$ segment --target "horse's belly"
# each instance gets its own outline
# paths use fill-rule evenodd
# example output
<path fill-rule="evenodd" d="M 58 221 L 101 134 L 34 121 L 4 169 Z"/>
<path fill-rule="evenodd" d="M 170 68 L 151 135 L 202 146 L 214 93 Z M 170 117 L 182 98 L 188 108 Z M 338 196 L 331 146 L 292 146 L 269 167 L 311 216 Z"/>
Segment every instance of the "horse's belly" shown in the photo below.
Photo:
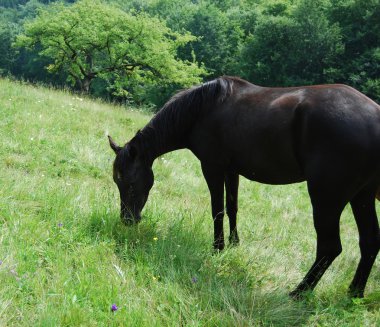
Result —
<path fill-rule="evenodd" d="M 249 164 L 248 166 L 246 162 L 242 164 L 235 163 L 235 167 L 231 167 L 234 171 L 250 180 L 255 181 L 262 183 L 275 185 L 288 184 L 300 182 L 306 180 L 301 170 L 296 162 L 271 162 L 268 164 L 264 165 L 256 163 Z"/>
<path fill-rule="evenodd" d="M 244 173 L 238 173 L 251 181 L 255 181 L 261 183 L 275 185 L 280 185 L 296 183 L 305 181 L 305 180 L 304 176 L 300 175 L 301 174 L 274 176 L 272 175 L 270 176 L 266 174 L 262 174 L 253 172 L 248 174 Z"/>

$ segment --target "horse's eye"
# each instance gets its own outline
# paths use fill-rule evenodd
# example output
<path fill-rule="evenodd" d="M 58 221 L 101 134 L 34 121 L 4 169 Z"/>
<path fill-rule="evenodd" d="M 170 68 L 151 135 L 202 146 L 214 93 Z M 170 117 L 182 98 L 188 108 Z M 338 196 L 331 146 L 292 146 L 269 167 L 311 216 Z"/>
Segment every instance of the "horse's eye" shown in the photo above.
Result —
<path fill-rule="evenodd" d="M 122 176 L 120 172 L 119 171 L 115 171 L 113 176 L 114 178 L 115 183 L 118 184 L 122 183 Z"/>

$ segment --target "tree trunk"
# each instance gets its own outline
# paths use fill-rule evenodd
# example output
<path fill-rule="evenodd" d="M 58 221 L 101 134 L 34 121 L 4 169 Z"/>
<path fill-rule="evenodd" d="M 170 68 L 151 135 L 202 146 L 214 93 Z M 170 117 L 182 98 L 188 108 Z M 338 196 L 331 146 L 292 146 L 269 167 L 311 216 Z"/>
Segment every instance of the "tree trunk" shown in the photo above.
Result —
<path fill-rule="evenodd" d="M 92 78 L 87 78 L 89 77 L 85 78 L 81 81 L 81 91 L 86 94 L 89 94 L 90 90 L 91 82 L 92 82 Z"/>

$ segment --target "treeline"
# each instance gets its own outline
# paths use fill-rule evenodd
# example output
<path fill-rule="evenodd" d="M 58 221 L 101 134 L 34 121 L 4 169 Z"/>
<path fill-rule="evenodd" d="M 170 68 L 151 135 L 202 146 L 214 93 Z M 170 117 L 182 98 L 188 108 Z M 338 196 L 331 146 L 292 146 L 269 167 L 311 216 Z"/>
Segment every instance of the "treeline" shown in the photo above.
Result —
<path fill-rule="evenodd" d="M 84 0 L 59 2 L 46 0 L 29 0 L 10 1 L 2 0 L 0 4 L 0 74 L 62 86 L 67 86 L 102 97 L 138 103 L 161 104 L 174 90 L 221 75 L 237 75 L 254 83 L 266 86 L 282 86 L 327 83 L 345 83 L 355 87 L 380 103 L 380 0 L 170 0 L 116 0 L 92 1 Z"/>

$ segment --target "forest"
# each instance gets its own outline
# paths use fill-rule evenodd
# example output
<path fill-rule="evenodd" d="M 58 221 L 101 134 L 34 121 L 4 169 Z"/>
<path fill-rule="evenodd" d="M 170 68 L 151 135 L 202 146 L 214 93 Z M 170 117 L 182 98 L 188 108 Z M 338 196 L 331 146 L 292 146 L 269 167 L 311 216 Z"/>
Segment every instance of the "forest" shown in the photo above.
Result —
<path fill-rule="evenodd" d="M 344 83 L 356 88 L 376 101 L 380 102 L 380 0 L 140 0 L 94 0 L 63 1 L 43 0 L 0 0 L 0 75 L 61 88 L 68 88 L 112 101 L 158 108 L 177 90 L 223 75 L 239 76 L 255 84 L 266 86 L 284 86 L 329 83 Z"/>

